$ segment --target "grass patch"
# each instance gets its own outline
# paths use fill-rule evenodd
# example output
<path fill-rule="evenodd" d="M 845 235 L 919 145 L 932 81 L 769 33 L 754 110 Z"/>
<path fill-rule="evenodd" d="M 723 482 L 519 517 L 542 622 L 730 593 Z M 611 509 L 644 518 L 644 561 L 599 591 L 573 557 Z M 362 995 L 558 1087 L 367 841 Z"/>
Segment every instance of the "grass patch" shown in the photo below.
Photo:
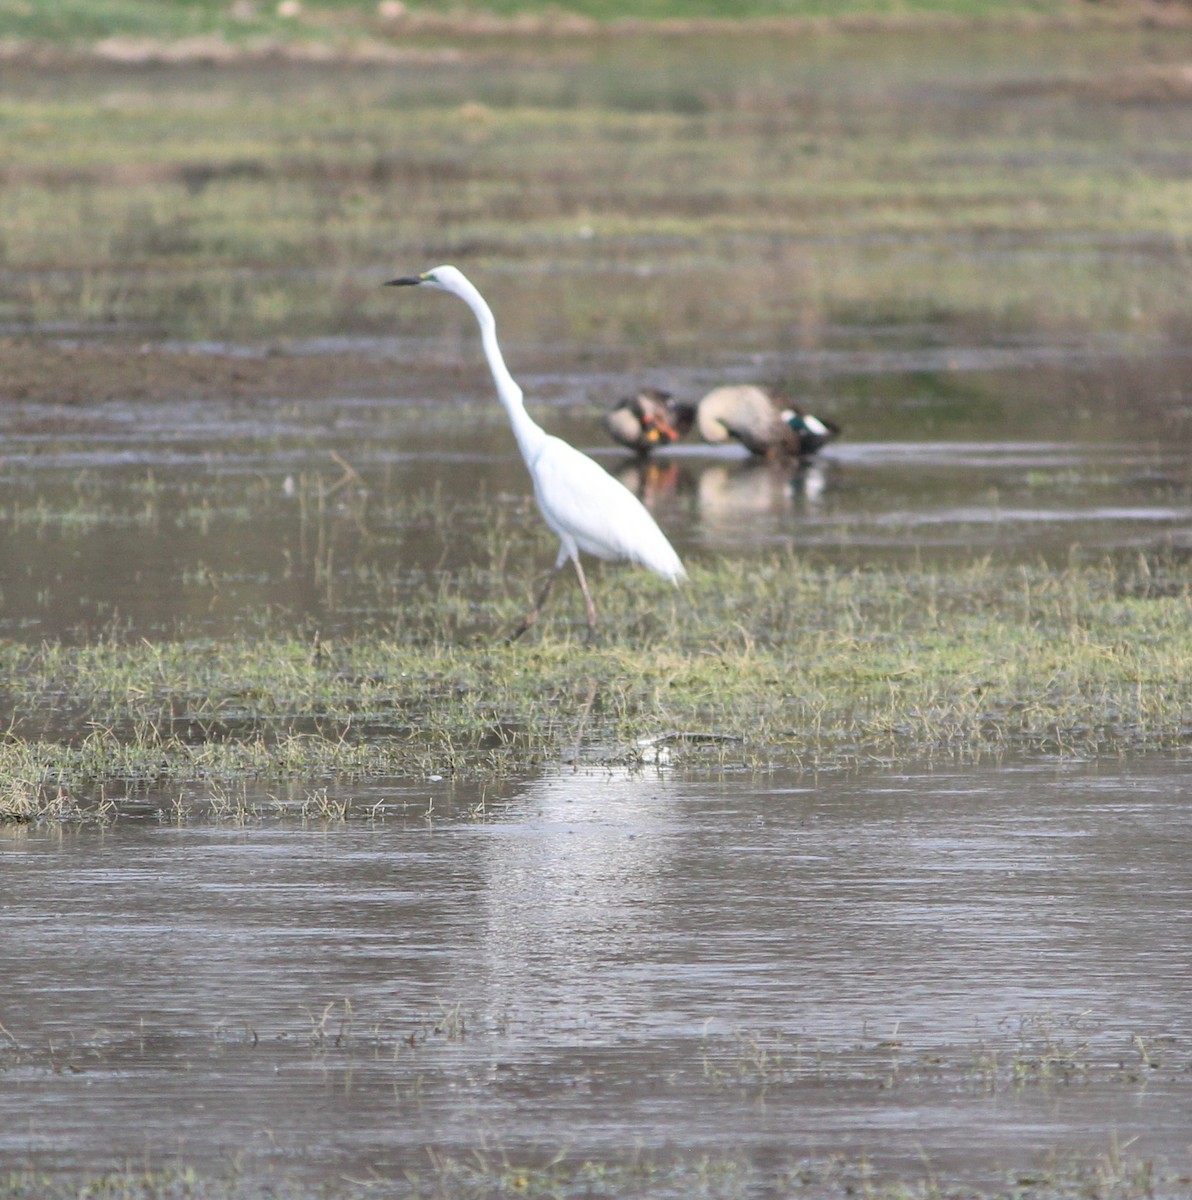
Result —
<path fill-rule="evenodd" d="M 392 67 L 274 63 L 163 70 L 90 64 L 50 72 L 9 63 L 0 97 L 6 151 L 0 175 L 0 262 L 12 272 L 0 315 L 12 327 L 133 327 L 139 336 L 247 341 L 346 332 L 442 335 L 444 311 L 400 312 L 376 284 L 388 273 L 455 259 L 502 283 L 499 312 L 505 344 L 573 344 L 595 352 L 641 345 L 655 362 L 699 361 L 711 340 L 741 352 L 786 350 L 840 321 L 995 320 L 1002 331 L 1110 330 L 1161 336 L 1185 326 L 1192 198 L 1186 175 L 1188 35 L 1170 31 L 1160 46 L 1140 34 L 1042 31 L 1024 58 L 1021 36 L 986 29 L 959 41 L 952 33 L 847 35 L 793 40 L 741 36 L 740 44 L 642 37 L 610 51 L 597 40 L 568 48 L 544 37 L 505 50 L 465 42 L 443 55 Z M 156 4 L 162 15 L 207 9 Z"/>
<path fill-rule="evenodd" d="M 926 1162 L 919 1172 L 879 1172 L 865 1158 L 785 1156 L 766 1167 L 730 1154 L 682 1157 L 644 1151 L 586 1158 L 563 1151 L 552 1157 L 526 1157 L 487 1144 L 464 1156 L 429 1151 L 400 1181 L 337 1182 L 334 1187 L 272 1177 L 267 1183 L 183 1168 L 131 1169 L 66 1178 L 16 1171 L 0 1177 L 0 1200 L 74 1200 L 81 1196 L 120 1200 L 311 1200 L 333 1195 L 342 1200 L 393 1197 L 475 1200 L 503 1195 L 557 1199 L 638 1196 L 730 1198 L 779 1190 L 781 1195 L 832 1200 L 862 1195 L 873 1200 L 944 1200 L 948 1197 L 983 1200 L 1011 1195 L 1022 1200 L 1076 1200 L 1094 1195 L 1099 1200 L 1147 1200 L 1156 1195 L 1186 1195 L 1190 1178 L 1164 1171 L 1113 1143 L 1102 1154 L 1059 1156 L 1038 1168 L 1013 1173 L 1004 1187 L 980 1188 L 967 1183 L 956 1185 Z"/>
<path fill-rule="evenodd" d="M 0 37 L 34 38 L 72 46 L 120 36 L 172 40 L 218 36 L 232 46 L 266 36 L 284 43 L 327 42 L 349 35 L 382 38 L 415 30 L 491 31 L 495 20 L 505 22 L 514 33 L 536 23 L 558 32 L 579 33 L 625 21 L 683 23 L 713 20 L 731 25 L 751 20 L 778 21 L 830 20 L 844 17 L 903 20 L 931 16 L 1009 20 L 1044 16 L 1072 20 L 1072 5 L 1056 0 L 565 0 L 491 0 L 461 5 L 455 0 L 426 0 L 387 9 L 370 0 L 303 0 L 298 4 L 282 5 L 273 0 L 171 0 L 166 4 L 148 0 L 22 0 L 0 6 Z"/>
<path fill-rule="evenodd" d="M 637 573 L 609 572 L 598 581 L 605 643 L 585 647 L 562 599 L 535 642 L 508 646 L 498 639 L 515 624 L 521 598 L 502 593 L 497 579 L 487 604 L 453 602 L 441 580 L 408 602 L 395 628 L 330 645 L 270 632 L 221 642 L 0 645 L 9 729 L 0 746 L 0 811 L 11 820 L 68 815 L 100 797 L 181 782 L 439 776 L 479 780 L 521 775 L 562 759 L 717 764 L 725 768 L 834 770 L 865 761 L 972 760 L 1014 752 L 1086 757 L 1183 746 L 1192 732 L 1192 581 L 1184 565 L 1126 571 L 1107 562 L 1052 570 L 979 562 L 930 570 L 809 568 L 786 556 L 754 563 L 696 566 L 690 586 L 677 593 Z"/>

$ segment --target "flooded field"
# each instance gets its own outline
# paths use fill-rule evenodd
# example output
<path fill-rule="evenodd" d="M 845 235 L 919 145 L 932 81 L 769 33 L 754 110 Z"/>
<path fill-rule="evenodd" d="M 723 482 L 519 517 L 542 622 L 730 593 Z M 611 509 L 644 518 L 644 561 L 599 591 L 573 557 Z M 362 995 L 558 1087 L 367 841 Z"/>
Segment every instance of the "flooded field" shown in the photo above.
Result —
<path fill-rule="evenodd" d="M 849 1195 L 1182 1196 L 1192 1194 L 1192 1064 L 1183 927 L 1192 889 L 1188 780 L 1192 430 L 1188 239 L 1192 234 L 1192 37 L 1175 30 L 824 34 L 803 38 L 418 41 L 390 64 L 6 64 L 0 469 L 0 812 L 0 1026 L 0 1197 L 199 1195 Z M 592 570 L 604 641 L 581 649 L 582 612 L 570 586 L 524 644 L 500 645 L 553 556 L 466 310 L 447 297 L 396 295 L 382 280 L 449 260 L 470 272 L 494 305 L 508 362 L 540 423 L 596 456 L 645 500 L 693 573 L 682 593 L 617 568 Z M 607 440 L 601 416 L 646 383 L 691 399 L 724 382 L 762 382 L 843 425 L 844 436 L 806 464 L 763 464 L 693 438 L 641 462 Z"/>
<path fill-rule="evenodd" d="M 484 370 L 470 313 L 450 298 L 396 295 L 382 280 L 452 259 L 471 273 L 494 304 L 507 357 L 540 421 L 599 456 L 642 493 L 685 556 L 782 549 L 852 564 L 972 552 L 1063 562 L 1074 545 L 1094 554 L 1183 550 L 1189 514 L 1189 109 L 1181 90 L 1192 37 L 1181 31 L 1042 31 L 1026 47 L 1014 32 L 989 30 L 959 40 L 941 32 L 777 38 L 413 42 L 398 65 L 65 65 L 50 74 L 9 63 L 10 155 L 0 194 L 5 230 L 5 402 L 0 409 L 0 632 L 15 638 L 218 634 L 263 610 L 339 633 L 380 625 L 410 580 L 476 560 L 477 541 L 537 529 L 520 463 Z M 803 473 L 766 470 L 688 440 L 643 471 L 607 442 L 599 418 L 619 398 L 648 383 L 693 400 L 718 383 L 762 382 L 843 425 L 845 437 Z"/>
<path fill-rule="evenodd" d="M 494 556 L 493 540 L 534 537 L 537 550 L 517 559 L 528 591 L 554 554 L 528 495 L 528 480 L 502 413 L 483 378 L 468 382 L 462 400 L 439 384 L 391 399 L 118 402 L 79 406 L 9 405 L 0 414 L 5 450 L 0 466 L 0 553 L 6 563 L 0 629 L 8 637 L 220 636 L 272 612 L 285 622 L 337 636 L 385 627 L 407 590 Z M 640 462 L 607 440 L 597 401 L 612 402 L 633 386 L 631 377 L 574 380 L 587 402 L 569 404 L 558 383 L 523 373 L 524 386 L 547 396 L 538 416 L 552 429 L 593 454 L 644 499 L 683 555 L 693 561 L 788 549 L 806 564 L 858 565 L 964 560 L 983 553 L 1014 561 L 1064 563 L 1073 552 L 1088 557 L 1185 554 L 1192 545 L 1192 459 L 1179 422 L 1187 410 L 1183 355 L 1089 366 L 1020 366 L 967 372 L 884 370 L 883 401 L 898 418 L 858 401 L 856 375 L 827 376 L 818 411 L 841 415 L 844 438 L 803 466 L 757 463 L 742 448 L 702 446 L 696 437 Z M 1081 415 L 1057 398 L 1054 412 L 1041 392 L 1080 397 Z M 1131 427 L 1135 437 L 1104 439 L 1101 424 Z M 1159 388 L 1169 389 L 1171 408 L 1145 412 Z M 695 377 L 683 389 L 696 396 L 707 381 Z M 1059 412 L 1076 430 L 1061 439 Z"/>
<path fill-rule="evenodd" d="M 0 841 L 5 896 L 4 1093 L 0 1156 L 8 1166 L 58 1171 L 197 1162 L 266 1183 L 334 1181 L 337 1194 L 391 1190 L 589 1194 L 817 1194 L 896 1181 L 966 1190 L 1093 1187 L 1117 1196 L 1184 1173 L 1157 1194 L 1185 1194 L 1192 1055 L 1183 960 L 1192 831 L 1178 767 L 1159 761 L 1106 769 L 1050 764 L 975 771 L 711 780 L 652 772 L 557 772 L 477 799 L 440 783 L 353 789 L 350 802 L 371 818 L 302 825 L 267 817 L 197 823 L 147 802 L 104 833 L 21 831 Z"/>

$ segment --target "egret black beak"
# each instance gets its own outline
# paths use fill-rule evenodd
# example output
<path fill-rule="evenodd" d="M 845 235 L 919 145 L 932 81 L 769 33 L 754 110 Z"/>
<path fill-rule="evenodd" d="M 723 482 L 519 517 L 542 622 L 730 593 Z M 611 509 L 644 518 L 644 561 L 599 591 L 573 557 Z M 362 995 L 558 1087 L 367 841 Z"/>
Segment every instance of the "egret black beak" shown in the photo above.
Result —
<path fill-rule="evenodd" d="M 406 286 L 417 285 L 423 282 L 423 277 L 419 276 L 404 276 L 386 282 L 383 286 Z"/>

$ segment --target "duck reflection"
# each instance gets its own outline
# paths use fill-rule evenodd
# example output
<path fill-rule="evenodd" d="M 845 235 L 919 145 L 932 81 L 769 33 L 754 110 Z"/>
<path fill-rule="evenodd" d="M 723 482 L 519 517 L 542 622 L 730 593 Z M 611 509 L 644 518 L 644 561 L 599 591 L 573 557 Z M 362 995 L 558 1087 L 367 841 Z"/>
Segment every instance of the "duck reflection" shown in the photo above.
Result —
<path fill-rule="evenodd" d="M 763 463 L 754 461 L 740 464 L 715 464 L 700 471 L 696 486 L 700 514 L 705 522 L 722 523 L 726 520 L 756 515 L 779 516 L 793 512 L 803 504 L 817 505 L 821 502 L 830 484 L 830 467 L 822 462 L 801 464 L 793 468 L 783 463 Z"/>
<path fill-rule="evenodd" d="M 840 464 L 831 459 L 798 460 L 794 459 L 764 460 L 756 458 L 712 461 L 670 457 L 654 459 L 636 459 L 625 463 L 616 471 L 617 477 L 655 513 L 676 505 L 680 498 L 688 498 L 702 527 L 724 531 L 750 519 L 785 519 L 820 507 L 840 479 Z"/>
<path fill-rule="evenodd" d="M 649 508 L 653 509 L 657 504 L 678 494 L 681 486 L 689 482 L 689 476 L 675 459 L 656 460 L 642 458 L 627 462 L 614 471 L 617 478 Z"/>

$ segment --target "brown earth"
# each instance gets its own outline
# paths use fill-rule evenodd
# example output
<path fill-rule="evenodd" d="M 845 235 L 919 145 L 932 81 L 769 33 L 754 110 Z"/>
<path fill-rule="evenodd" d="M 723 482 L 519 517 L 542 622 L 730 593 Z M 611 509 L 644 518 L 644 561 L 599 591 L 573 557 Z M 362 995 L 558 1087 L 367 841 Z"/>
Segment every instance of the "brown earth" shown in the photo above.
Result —
<path fill-rule="evenodd" d="M 211 353 L 164 352 L 157 348 L 125 343 L 63 345 L 34 338 L 9 337 L 0 341 L 0 403 L 30 402 L 78 405 L 114 399 L 149 401 L 172 399 L 284 396 L 319 398 L 335 395 L 381 396 L 393 390 L 394 363 L 381 359 L 342 354 L 290 355 L 278 352 L 249 357 Z"/>

